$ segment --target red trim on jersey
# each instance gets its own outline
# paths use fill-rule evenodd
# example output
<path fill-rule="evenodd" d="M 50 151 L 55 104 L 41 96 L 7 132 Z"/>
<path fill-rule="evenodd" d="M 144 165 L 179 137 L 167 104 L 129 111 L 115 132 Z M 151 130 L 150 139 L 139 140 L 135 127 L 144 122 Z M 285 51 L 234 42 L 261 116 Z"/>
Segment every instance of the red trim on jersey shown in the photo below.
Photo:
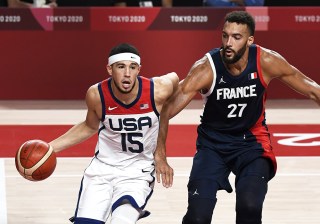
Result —
<path fill-rule="evenodd" d="M 121 115 L 130 114 L 141 114 L 150 112 L 154 111 L 151 97 L 151 92 L 150 87 L 151 89 L 150 79 L 140 76 L 137 81 L 136 85 L 142 86 L 140 91 L 139 89 L 139 93 L 137 97 L 133 102 L 132 104 L 127 105 L 122 103 L 114 97 L 109 87 L 109 81 L 111 81 L 111 78 L 108 79 L 101 82 L 101 87 L 104 99 L 105 105 L 105 114 Z"/>
<path fill-rule="evenodd" d="M 263 123 L 265 119 L 265 110 L 266 94 L 264 94 L 263 99 L 263 107 L 262 112 L 258 120 L 255 125 L 251 128 L 250 129 L 251 133 L 256 137 L 257 142 L 261 144 L 264 150 L 263 157 L 268 158 L 271 160 L 274 167 L 274 173 L 276 173 L 277 168 L 277 164 L 274 152 L 273 153 L 273 148 L 271 144 L 270 138 L 270 134 L 266 125 Z"/>
<path fill-rule="evenodd" d="M 270 134 L 266 125 L 264 124 L 263 123 L 265 119 L 265 111 L 266 93 L 265 91 L 263 98 L 263 106 L 260 117 L 256 123 L 250 130 L 255 136 L 257 140 L 262 146 L 264 149 L 263 157 L 269 158 L 272 162 L 274 167 L 274 173 L 276 172 L 277 168 L 277 164 L 270 140 Z M 259 77 L 261 84 L 267 89 L 267 85 L 264 80 L 260 61 L 261 51 L 261 47 L 258 45 L 256 45 L 257 49 L 257 57 L 256 55 L 257 66 Z"/>
<path fill-rule="evenodd" d="M 257 59 L 256 57 L 257 64 L 257 68 L 259 76 L 259 78 L 261 81 L 262 85 L 266 88 L 267 88 L 267 85 L 264 80 L 261 67 L 260 61 L 261 47 L 258 45 L 256 45 L 257 49 L 257 57 L 256 55 Z"/>

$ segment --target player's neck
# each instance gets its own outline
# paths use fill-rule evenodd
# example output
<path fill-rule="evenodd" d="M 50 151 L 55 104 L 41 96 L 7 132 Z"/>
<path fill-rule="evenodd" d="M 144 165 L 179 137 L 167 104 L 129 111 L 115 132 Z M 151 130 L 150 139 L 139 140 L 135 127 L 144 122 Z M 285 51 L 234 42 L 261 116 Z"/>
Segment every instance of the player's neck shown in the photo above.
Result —
<path fill-rule="evenodd" d="M 247 66 L 248 62 L 248 53 L 246 52 L 238 61 L 232 64 L 228 64 L 224 63 L 226 68 L 227 68 L 228 72 L 234 76 L 238 76 L 239 75 L 244 71 Z"/>

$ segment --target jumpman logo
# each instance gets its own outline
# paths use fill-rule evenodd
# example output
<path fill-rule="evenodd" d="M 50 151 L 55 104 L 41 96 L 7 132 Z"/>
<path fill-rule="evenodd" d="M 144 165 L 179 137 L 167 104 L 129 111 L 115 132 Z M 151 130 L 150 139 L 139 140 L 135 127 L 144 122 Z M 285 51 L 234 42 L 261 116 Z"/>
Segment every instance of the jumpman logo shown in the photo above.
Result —
<path fill-rule="evenodd" d="M 223 76 L 222 76 L 219 82 L 219 84 L 223 83 L 227 83 L 223 80 Z"/>
<path fill-rule="evenodd" d="M 197 193 L 197 188 L 193 194 L 194 195 L 199 195 L 198 191 Z"/>

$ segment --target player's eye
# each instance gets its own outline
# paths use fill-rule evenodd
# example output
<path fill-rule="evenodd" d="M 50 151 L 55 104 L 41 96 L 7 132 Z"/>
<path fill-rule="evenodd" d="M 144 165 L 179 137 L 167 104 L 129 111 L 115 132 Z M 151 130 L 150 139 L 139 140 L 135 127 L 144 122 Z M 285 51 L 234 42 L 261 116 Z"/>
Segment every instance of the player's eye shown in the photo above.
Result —
<path fill-rule="evenodd" d="M 234 39 L 239 40 L 243 37 L 240 35 L 234 35 L 234 37 L 233 35 Z"/>

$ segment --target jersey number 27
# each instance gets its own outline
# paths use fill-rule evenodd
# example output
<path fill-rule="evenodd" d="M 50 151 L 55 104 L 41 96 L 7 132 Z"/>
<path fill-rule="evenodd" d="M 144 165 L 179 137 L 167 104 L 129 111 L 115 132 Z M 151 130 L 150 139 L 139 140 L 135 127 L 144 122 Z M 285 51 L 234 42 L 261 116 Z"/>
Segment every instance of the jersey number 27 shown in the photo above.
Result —
<path fill-rule="evenodd" d="M 232 104 L 228 105 L 228 108 L 231 108 L 231 110 L 228 115 L 227 117 L 230 118 L 238 117 L 242 117 L 243 112 L 245 108 L 248 105 L 246 104 Z"/>

